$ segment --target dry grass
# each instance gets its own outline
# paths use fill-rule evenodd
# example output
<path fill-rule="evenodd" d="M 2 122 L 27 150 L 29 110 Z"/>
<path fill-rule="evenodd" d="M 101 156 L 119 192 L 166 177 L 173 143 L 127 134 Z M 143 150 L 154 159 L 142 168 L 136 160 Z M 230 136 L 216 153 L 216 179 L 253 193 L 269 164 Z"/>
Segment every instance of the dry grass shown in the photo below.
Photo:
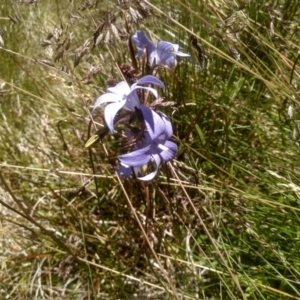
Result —
<path fill-rule="evenodd" d="M 291 0 L 263 3 L 254 0 L 244 6 L 245 1 L 192 1 L 188 3 L 168 1 L 163 8 L 145 0 L 122 2 L 100 1 L 12 2 L 1 3 L 0 30 L 0 151 L 1 155 L 0 174 L 0 299 L 299 299 L 299 198 L 298 127 L 299 43 L 298 16 L 300 3 Z M 117 64 L 130 62 L 127 28 L 132 33 L 137 29 L 146 30 L 153 39 L 176 42 L 194 57 L 194 63 L 181 60 L 175 70 L 176 77 L 166 71 L 158 74 L 166 84 L 165 101 L 174 101 L 176 106 L 161 108 L 173 118 L 176 129 L 175 140 L 180 148 L 176 161 L 163 167 L 156 181 L 148 185 L 141 185 L 138 181 L 120 179 L 115 173 L 120 139 L 110 135 L 90 150 L 84 148 L 85 141 L 103 122 L 97 115 L 95 124 L 90 124 L 90 109 L 96 97 L 122 78 Z"/>

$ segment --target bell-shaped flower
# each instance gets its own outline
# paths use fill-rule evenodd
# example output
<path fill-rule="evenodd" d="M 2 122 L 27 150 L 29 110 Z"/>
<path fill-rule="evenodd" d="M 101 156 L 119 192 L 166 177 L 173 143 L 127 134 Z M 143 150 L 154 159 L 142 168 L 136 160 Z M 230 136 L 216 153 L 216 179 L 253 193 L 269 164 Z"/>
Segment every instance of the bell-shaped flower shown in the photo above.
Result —
<path fill-rule="evenodd" d="M 143 55 L 146 48 L 148 55 L 148 60 L 151 67 L 154 64 L 161 64 L 166 65 L 170 68 L 173 68 L 175 59 L 175 56 L 190 57 L 190 55 L 179 51 L 179 45 L 170 43 L 171 42 L 162 41 L 158 42 L 157 46 L 151 41 L 143 31 L 138 30 L 132 37 L 133 42 L 139 50 L 137 54 L 137 58 Z"/>
<path fill-rule="evenodd" d="M 168 117 L 161 113 L 157 113 L 145 106 L 141 104 L 140 109 L 142 112 L 147 130 L 144 134 L 143 138 L 136 143 L 134 151 L 127 154 L 121 155 L 118 157 L 120 161 L 121 165 L 118 171 L 119 173 L 123 173 L 126 178 L 131 174 L 132 167 L 137 175 L 142 167 L 150 162 L 154 162 L 156 166 L 155 170 L 149 174 L 143 177 L 139 177 L 137 178 L 143 181 L 148 181 L 153 179 L 157 174 L 159 166 L 162 161 L 169 161 L 173 159 L 177 153 L 178 149 L 176 144 L 168 140 L 173 135 L 172 125 Z"/>
<path fill-rule="evenodd" d="M 164 88 L 164 84 L 156 77 L 151 75 L 147 75 L 140 79 L 130 87 L 126 81 L 123 81 L 117 84 L 116 86 L 108 88 L 106 93 L 99 97 L 94 104 L 93 111 L 103 103 L 110 103 L 105 107 L 104 114 L 104 118 L 107 125 L 110 131 L 114 133 L 114 119 L 119 110 L 123 108 L 127 110 L 134 111 L 134 108 L 140 106 L 140 103 L 137 92 L 137 89 L 144 89 L 149 91 L 157 98 L 158 96 L 157 91 L 150 87 L 146 87 L 142 85 L 155 85 Z"/>

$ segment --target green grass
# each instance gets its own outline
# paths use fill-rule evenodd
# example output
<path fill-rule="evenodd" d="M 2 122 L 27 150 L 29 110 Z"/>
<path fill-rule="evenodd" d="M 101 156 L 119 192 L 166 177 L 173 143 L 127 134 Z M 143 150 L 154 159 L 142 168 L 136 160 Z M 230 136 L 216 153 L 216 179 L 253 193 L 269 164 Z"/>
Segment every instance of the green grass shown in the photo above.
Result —
<path fill-rule="evenodd" d="M 3 40 L 0 50 L 0 285 L 0 299 L 296 299 L 300 299 L 300 242 L 299 121 L 299 19 L 300 5 L 297 0 L 267 1 L 167 1 L 162 8 L 159 1 L 132 1 L 126 5 L 116 1 L 40 1 L 35 3 L 6 1 L 0 5 L 0 33 Z M 90 111 L 95 100 L 111 84 L 123 80 L 117 64 L 130 63 L 127 28 L 132 35 L 138 29 L 144 30 L 154 40 L 167 40 L 180 45 L 182 51 L 190 53 L 195 61 L 179 59 L 174 73 L 159 69 L 158 75 L 165 84 L 164 101 L 173 101 L 176 105 L 159 108 L 172 118 L 179 153 L 174 161 L 162 167 L 158 177 L 146 186 L 134 179 L 124 180 L 116 175 L 120 138 L 110 134 L 89 150 L 84 147 L 86 141 L 104 123 L 98 115 L 92 125 Z M 289 106 L 294 108 L 293 117 L 288 114 Z"/>

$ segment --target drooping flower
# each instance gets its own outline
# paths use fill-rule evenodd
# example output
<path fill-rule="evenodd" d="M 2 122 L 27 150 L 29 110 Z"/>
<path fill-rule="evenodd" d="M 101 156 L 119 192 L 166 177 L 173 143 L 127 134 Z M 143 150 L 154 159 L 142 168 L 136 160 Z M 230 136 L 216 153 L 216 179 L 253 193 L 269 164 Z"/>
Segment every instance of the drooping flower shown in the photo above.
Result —
<path fill-rule="evenodd" d="M 159 167 L 162 161 L 169 161 L 173 159 L 177 153 L 178 149 L 176 144 L 168 140 L 173 135 L 172 125 L 168 117 L 161 113 L 157 113 L 145 106 L 141 104 L 140 109 L 142 112 L 147 131 L 145 131 L 142 139 L 137 142 L 134 148 L 135 150 L 127 154 L 121 155 L 118 157 L 120 161 L 121 165 L 119 169 L 119 173 L 123 173 L 126 178 L 131 174 L 132 167 L 137 175 L 143 166 L 147 165 L 150 161 L 155 163 L 156 167 L 154 171 L 143 177 L 139 177 L 137 178 L 143 181 L 147 181 L 151 180 L 156 176 Z"/>
<path fill-rule="evenodd" d="M 152 41 L 151 41 L 143 31 L 138 30 L 132 37 L 133 42 L 139 50 L 137 54 L 137 58 L 141 56 L 145 53 L 145 49 L 147 49 L 149 65 L 153 67 L 153 64 L 162 64 L 166 65 L 170 68 L 173 68 L 176 55 L 183 57 L 188 57 L 191 55 L 179 51 L 179 45 L 170 43 L 166 41 L 159 41 L 156 47 Z"/>
<path fill-rule="evenodd" d="M 115 86 L 107 89 L 107 93 L 104 94 L 97 99 L 93 107 L 93 111 L 103 103 L 110 103 L 105 107 L 104 114 L 104 118 L 107 125 L 110 131 L 113 132 L 114 130 L 114 119 L 119 110 L 123 108 L 127 110 L 134 111 L 134 108 L 140 106 L 140 102 L 137 93 L 137 89 L 144 89 L 150 91 L 157 99 L 158 95 L 156 90 L 150 87 L 142 86 L 152 84 L 164 88 L 164 84 L 156 77 L 151 75 L 147 75 L 140 79 L 130 87 L 126 81 L 122 81 Z"/>

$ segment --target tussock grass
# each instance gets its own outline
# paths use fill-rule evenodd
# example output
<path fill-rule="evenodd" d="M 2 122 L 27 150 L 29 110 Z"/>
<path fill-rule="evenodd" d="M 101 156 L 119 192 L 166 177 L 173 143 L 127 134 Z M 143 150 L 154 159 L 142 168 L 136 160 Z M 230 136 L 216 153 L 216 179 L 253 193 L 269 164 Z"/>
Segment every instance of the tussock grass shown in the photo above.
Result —
<path fill-rule="evenodd" d="M 0 29 L 0 129 L 0 176 L 0 299 L 300 299 L 299 284 L 300 261 L 299 256 L 299 191 L 298 126 L 299 104 L 298 96 L 299 74 L 299 5 L 297 0 L 265 1 L 167 1 L 162 8 L 158 1 L 123 1 L 7 2 L 1 4 Z M 155 40 L 169 40 L 180 45 L 183 50 L 192 54 L 193 60 L 179 59 L 174 74 L 160 70 L 158 74 L 166 85 L 165 102 L 174 100 L 175 106 L 160 108 L 173 118 L 179 151 L 176 161 L 163 167 L 154 183 L 144 185 L 134 179 L 122 180 L 115 173 L 121 138 L 109 135 L 91 149 L 84 149 L 85 142 L 103 123 L 99 114 L 91 124 L 90 108 L 97 96 L 123 78 L 117 64 L 130 63 L 127 39 L 137 29 L 143 29 Z"/>

